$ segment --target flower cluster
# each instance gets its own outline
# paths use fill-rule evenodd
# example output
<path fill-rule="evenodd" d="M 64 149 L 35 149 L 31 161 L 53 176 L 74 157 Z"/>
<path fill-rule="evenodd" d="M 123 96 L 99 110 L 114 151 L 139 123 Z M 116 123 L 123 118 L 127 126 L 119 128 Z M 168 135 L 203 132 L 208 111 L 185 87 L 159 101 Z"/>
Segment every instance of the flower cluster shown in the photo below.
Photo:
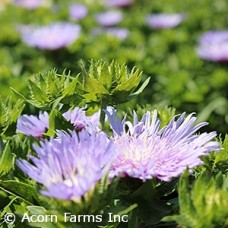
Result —
<path fill-rule="evenodd" d="M 18 118 L 17 125 L 17 129 L 16 131 L 25 135 L 36 137 L 42 137 L 42 136 L 46 131 L 49 127 L 49 116 L 47 112 L 42 113 L 40 112 L 38 117 L 37 117 L 33 115 L 27 116 L 29 115 L 23 115 Z M 99 123 L 99 119 L 100 113 L 98 112 L 95 113 L 91 116 L 87 116 L 85 113 L 84 109 L 76 107 L 76 108 L 66 111 L 68 112 L 63 113 L 63 117 L 72 124 L 73 124 L 76 130 L 81 130 L 85 128 L 89 131 L 93 130 L 95 132 L 98 127 Z"/>
<path fill-rule="evenodd" d="M 200 156 L 207 156 L 212 151 L 216 151 L 220 149 L 220 143 L 211 140 L 216 137 L 216 132 L 196 134 L 198 130 L 207 124 L 206 121 L 195 125 L 196 119 L 192 113 L 186 117 L 185 113 L 177 117 L 173 117 L 169 123 L 161 129 L 157 111 L 154 110 L 152 116 L 149 111 L 144 114 L 141 120 L 139 120 L 135 111 L 132 123 L 125 118 L 121 121 L 116 114 L 116 111 L 112 109 L 105 110 L 109 122 L 113 132 L 113 137 L 108 137 L 105 132 L 94 130 L 92 123 L 97 122 L 98 112 L 91 117 L 86 116 L 83 109 L 76 108 L 63 114 L 63 116 L 73 124 L 76 128 L 82 131 L 71 131 L 68 133 L 61 131 L 57 131 L 57 137 L 53 138 L 49 141 L 40 142 L 40 146 L 34 145 L 34 149 L 39 157 L 29 156 L 32 164 L 25 160 L 19 160 L 17 163 L 22 170 L 33 179 L 44 185 L 47 189 L 40 191 L 45 195 L 67 200 L 78 200 L 88 192 L 93 189 L 97 182 L 108 172 L 111 179 L 117 176 L 123 177 L 128 176 L 140 179 L 143 181 L 154 178 L 164 181 L 169 181 L 183 173 L 186 168 L 190 169 L 203 164 Z M 40 136 L 47 126 L 47 113 L 39 114 L 39 119 L 32 116 L 23 116 L 18 119 L 18 132 Z M 36 127 L 40 130 L 36 132 Z"/>

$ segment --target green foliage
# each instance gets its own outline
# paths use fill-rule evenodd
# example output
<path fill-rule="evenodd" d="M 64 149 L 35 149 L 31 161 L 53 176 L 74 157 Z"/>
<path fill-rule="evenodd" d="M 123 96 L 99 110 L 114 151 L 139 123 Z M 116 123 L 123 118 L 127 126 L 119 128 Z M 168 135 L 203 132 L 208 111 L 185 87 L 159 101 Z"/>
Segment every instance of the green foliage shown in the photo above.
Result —
<path fill-rule="evenodd" d="M 69 73 L 66 76 L 65 70 L 61 75 L 57 74 L 56 70 L 52 70 L 42 74 L 42 73 L 35 75 L 33 79 L 28 79 L 28 86 L 30 93 L 30 99 L 25 98 L 23 95 L 12 89 L 17 96 L 21 99 L 38 108 L 49 110 L 54 108 L 58 106 L 60 102 L 64 104 L 79 104 L 81 100 L 79 94 L 78 96 L 77 90 L 78 76 L 72 78 Z"/>
<path fill-rule="evenodd" d="M 136 204 L 138 206 L 133 210 L 132 210 L 129 216 L 129 224 L 132 224 L 132 227 L 138 227 L 143 224 L 146 226 L 162 225 L 160 223 L 161 219 L 169 214 L 174 208 L 174 204 L 170 203 L 172 198 L 173 203 L 176 199 L 176 195 L 172 196 L 175 191 L 176 186 L 177 182 L 177 178 L 168 183 L 162 183 L 154 179 L 152 180 L 147 180 L 145 183 L 138 179 L 135 179 L 128 177 L 121 179 L 117 190 L 117 197 L 120 201 L 122 205 L 132 205 Z"/>
<path fill-rule="evenodd" d="M 86 102 L 91 103 L 105 104 L 105 106 L 110 105 L 114 105 L 124 103 L 140 93 L 145 87 L 148 84 L 149 80 L 144 83 L 138 91 L 134 92 L 138 86 L 140 82 L 142 77 L 142 73 L 139 69 L 133 68 L 130 73 L 129 73 L 125 64 L 119 64 L 113 61 L 110 65 L 103 61 L 91 61 L 91 63 L 88 71 L 86 71 L 85 67 L 86 66 L 82 65 L 83 77 L 83 89 L 86 93 L 82 96 L 86 99 Z"/>
<path fill-rule="evenodd" d="M 219 173 L 214 177 L 212 177 L 205 172 L 201 174 L 193 184 L 190 184 L 189 179 L 188 172 L 185 172 L 182 176 L 179 182 L 179 198 L 180 214 L 167 217 L 162 220 L 167 221 L 171 220 L 175 221 L 183 227 L 201 228 L 206 227 L 210 228 L 215 227 L 227 227 L 228 223 L 227 217 L 228 215 L 228 176 L 223 174 Z"/>
<path fill-rule="evenodd" d="M 8 174 L 9 172 L 12 168 L 14 163 L 15 155 L 13 155 L 10 148 L 9 144 L 8 142 L 4 149 L 4 151 L 0 151 L 0 177 L 1 177 Z"/>
<path fill-rule="evenodd" d="M 52 217 L 47 215 L 50 215 L 48 211 L 43 207 L 39 206 L 28 206 L 25 208 L 29 211 L 27 211 L 28 216 L 38 216 L 40 215 L 46 218 L 47 221 L 43 222 L 28 222 L 28 225 L 31 227 L 40 227 L 41 223 L 42 224 L 42 228 L 50 228 L 61 227 L 59 224 L 58 227 L 56 223 L 54 223 L 55 220 L 52 221 Z M 21 224 L 26 224 L 27 220 Z"/>
<path fill-rule="evenodd" d="M 67 76 L 64 70 L 61 76 L 54 70 L 49 71 L 44 74 L 41 73 L 34 76 L 34 78 L 28 80 L 28 86 L 30 94 L 30 99 L 25 98 L 24 96 L 12 88 L 14 92 L 19 98 L 32 105 L 40 109 L 49 110 L 64 105 L 67 107 L 85 104 L 97 105 L 103 108 L 109 105 L 114 105 L 118 103 L 123 103 L 128 101 L 141 93 L 148 83 L 149 79 L 145 81 L 141 87 L 136 92 L 135 89 L 139 85 L 142 75 L 139 69 L 133 68 L 129 74 L 126 65 L 122 64 L 122 65 L 113 62 L 109 65 L 103 61 L 91 61 L 88 73 L 82 64 L 82 76 L 77 75 L 76 77 L 71 77 L 69 72 Z"/>
<path fill-rule="evenodd" d="M 0 133 L 2 134 L 9 135 L 14 134 L 15 130 L 16 124 L 15 124 L 24 107 L 25 106 L 23 101 L 19 100 L 14 104 L 13 104 L 9 98 L 4 101 L 3 102 L 3 98 L 0 97 Z"/>
<path fill-rule="evenodd" d="M 195 172 L 194 172 L 196 176 L 205 171 L 205 170 L 209 171 L 212 175 L 214 175 L 220 172 L 221 172 L 224 174 L 226 174 L 228 170 L 228 135 L 226 135 L 224 139 L 217 139 L 219 140 L 221 145 L 221 150 L 219 151 L 213 152 L 208 156 L 200 158 L 203 160 L 204 164 L 204 166 L 199 167 L 195 168 Z"/>
<path fill-rule="evenodd" d="M 226 135 L 224 140 L 222 144 L 222 148 L 219 152 L 214 154 L 213 165 L 213 171 L 216 172 L 221 172 L 225 174 L 228 173 L 228 135 Z"/>
<path fill-rule="evenodd" d="M 8 192 L 12 195 L 20 197 L 23 201 L 25 201 L 30 204 L 36 203 L 38 200 L 38 195 L 36 189 L 31 185 L 14 180 L 9 180 L 1 181 L 0 179 L 0 185 L 1 189 L 3 189 L 7 192 Z"/>

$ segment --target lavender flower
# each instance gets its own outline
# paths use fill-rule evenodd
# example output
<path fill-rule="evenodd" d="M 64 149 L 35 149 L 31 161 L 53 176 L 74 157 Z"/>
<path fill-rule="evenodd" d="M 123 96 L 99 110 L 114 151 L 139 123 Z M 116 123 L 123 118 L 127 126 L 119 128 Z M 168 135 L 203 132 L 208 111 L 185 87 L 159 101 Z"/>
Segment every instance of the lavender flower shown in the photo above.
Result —
<path fill-rule="evenodd" d="M 133 124 L 125 119 L 121 122 L 115 113 L 111 114 L 107 112 L 105 113 L 108 115 L 109 121 L 114 133 L 114 141 L 116 149 L 119 153 L 118 157 L 113 164 L 110 173 L 111 177 L 118 176 L 130 176 L 135 178 L 139 178 L 143 180 L 150 179 L 154 177 L 164 181 L 169 181 L 174 177 L 179 176 L 188 167 L 191 169 L 203 163 L 200 157 L 203 156 L 207 156 L 209 152 L 219 150 L 220 146 L 218 142 L 210 141 L 217 136 L 215 132 L 199 134 L 195 134 L 199 129 L 208 124 L 205 122 L 201 123 L 194 126 L 196 119 L 192 114 L 188 115 L 184 120 L 185 112 L 176 120 L 173 118 L 167 126 L 160 130 L 160 122 L 157 117 L 157 111 L 154 110 L 151 122 L 150 112 L 147 112 L 139 122 L 135 112 Z"/>
<path fill-rule="evenodd" d="M 47 1 L 43 0 L 14 0 L 14 4 L 17 6 L 23 7 L 29 9 L 33 9 L 43 6 L 47 5 L 48 1 L 46 0 Z"/>
<path fill-rule="evenodd" d="M 72 4 L 71 6 L 70 4 L 69 13 L 71 18 L 74 19 L 78 20 L 83 18 L 87 15 L 88 11 L 85 5 L 81 4 Z"/>
<path fill-rule="evenodd" d="M 113 144 L 113 142 L 108 139 L 105 133 L 98 133 L 90 134 L 85 131 L 79 133 L 73 132 L 69 134 L 61 132 L 58 132 L 58 138 L 49 141 L 41 142 L 40 147 L 34 144 L 34 148 L 38 155 L 38 157 L 33 156 L 29 156 L 33 164 L 30 163 L 25 160 L 21 160 L 17 161 L 17 164 L 23 172 L 36 181 L 44 185 L 47 189 L 40 191 L 44 195 L 66 200 L 77 200 L 77 201 L 89 191 L 93 189 L 95 185 L 107 172 L 115 155 Z"/>
<path fill-rule="evenodd" d="M 133 0 L 106 0 L 105 4 L 110 7 L 124 7 L 131 6 L 133 4 Z"/>
<path fill-rule="evenodd" d="M 185 16 L 186 15 L 182 14 L 178 13 L 180 14 L 152 14 L 146 17 L 146 21 L 149 26 L 156 29 L 171 28 L 175 27 L 181 23 L 184 20 Z"/>
<path fill-rule="evenodd" d="M 119 39 L 122 40 L 126 39 L 127 38 L 129 34 L 129 30 L 124 28 L 108 28 L 106 31 L 107 34 L 110 35 L 114 36 Z"/>
<path fill-rule="evenodd" d="M 228 31 L 209 31 L 202 35 L 199 40 L 199 44 L 197 48 L 197 52 L 200 57 L 207 60 L 214 61 L 228 61 Z"/>
<path fill-rule="evenodd" d="M 123 17 L 122 13 L 118 11 L 110 11 L 102 13 L 96 15 L 96 21 L 101 25 L 107 27 L 116 25 L 120 22 L 122 21 Z"/>
<path fill-rule="evenodd" d="M 123 40 L 127 38 L 129 35 L 129 30 L 124 28 L 121 28 L 113 27 L 111 28 L 96 28 L 92 30 L 92 35 L 95 35 L 104 34 L 113 36 L 119 39 L 119 40 Z"/>
<path fill-rule="evenodd" d="M 36 27 L 28 26 L 28 29 L 22 29 L 21 32 L 23 41 L 29 45 L 30 46 L 45 50 L 54 50 L 65 47 L 73 42 L 78 38 L 80 34 L 80 30 L 81 30 L 79 25 L 63 22 L 57 22 L 44 26 L 40 27 Z"/>
<path fill-rule="evenodd" d="M 69 121 L 74 125 L 77 130 L 82 130 L 80 129 L 86 128 L 89 132 L 94 131 L 98 128 L 99 122 L 100 112 L 97 112 L 95 113 L 91 116 L 87 116 L 85 113 L 84 109 L 76 107 L 76 108 L 73 109 L 68 111 L 63 114 L 64 118 Z"/>
<path fill-rule="evenodd" d="M 48 128 L 49 126 L 49 116 L 47 112 L 42 113 L 40 112 L 38 117 L 31 115 L 23 115 L 19 117 L 17 123 L 17 127 L 16 132 L 18 132 L 29 136 L 38 137 L 42 137 L 42 136 Z"/>

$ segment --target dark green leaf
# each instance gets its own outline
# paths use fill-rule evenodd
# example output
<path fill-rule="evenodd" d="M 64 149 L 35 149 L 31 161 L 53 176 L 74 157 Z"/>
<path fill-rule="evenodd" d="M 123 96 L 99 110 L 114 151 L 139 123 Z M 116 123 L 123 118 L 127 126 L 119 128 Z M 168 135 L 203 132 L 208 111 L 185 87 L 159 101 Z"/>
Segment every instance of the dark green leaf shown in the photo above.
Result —
<path fill-rule="evenodd" d="M 1 189 L 6 191 L 15 196 L 17 196 L 28 202 L 32 204 L 36 203 L 38 199 L 38 195 L 36 190 L 33 186 L 20 182 L 13 180 L 1 181 L 0 179 L 0 187 Z"/>
<path fill-rule="evenodd" d="M 9 144 L 10 143 L 7 143 L 3 152 L 1 153 L 0 154 L 0 176 L 3 176 L 9 173 L 9 172 L 12 168 L 14 164 L 15 156 L 16 155 L 12 154 Z"/>

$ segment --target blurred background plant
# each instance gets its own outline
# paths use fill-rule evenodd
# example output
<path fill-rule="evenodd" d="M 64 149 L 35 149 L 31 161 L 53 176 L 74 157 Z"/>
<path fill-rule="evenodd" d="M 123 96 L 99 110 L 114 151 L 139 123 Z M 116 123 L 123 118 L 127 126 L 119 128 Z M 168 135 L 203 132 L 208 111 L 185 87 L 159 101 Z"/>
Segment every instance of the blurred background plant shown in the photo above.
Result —
<path fill-rule="evenodd" d="M 205 120 L 211 122 L 210 127 L 221 133 L 225 133 L 228 120 L 227 87 L 228 83 L 227 70 L 227 62 L 216 62 L 200 59 L 196 51 L 198 40 L 203 33 L 212 30 L 225 30 L 228 22 L 227 8 L 228 4 L 226 0 L 204 0 L 199 2 L 191 1 L 180 2 L 176 0 L 164 1 L 160 0 L 148 1 L 150 0 L 130 1 L 126 2 L 126 7 L 118 3 L 112 5 L 107 1 L 99 1 L 94 5 L 94 1 L 72 1 L 68 2 L 45 0 L 47 1 L 18 1 L 1 1 L 1 8 L 0 17 L 1 29 L 0 42 L 1 46 L 0 53 L 0 72 L 1 94 L 4 97 L 11 95 L 10 86 L 26 95 L 25 81 L 35 73 L 42 72 L 55 68 L 61 72 L 66 68 L 76 74 L 80 71 L 78 60 L 101 59 L 110 62 L 114 59 L 120 62 L 124 62 L 130 67 L 136 66 L 142 70 L 144 80 L 151 76 L 150 82 L 144 93 L 131 104 L 133 109 L 136 104 L 157 104 L 173 106 L 180 112 L 196 112 L 199 116 L 199 121 Z M 67 46 L 54 50 L 41 50 L 35 47 L 31 47 L 22 40 L 21 36 L 24 32 L 19 28 L 25 26 L 40 26 L 62 21 L 81 26 L 81 35 Z M 184 14 L 182 19 L 170 26 L 168 21 L 177 19 L 170 19 L 166 22 L 167 18 L 160 19 L 163 23 L 162 28 L 150 27 L 147 21 L 148 15 L 158 15 L 158 13 L 166 15 Z M 121 17 L 118 21 L 118 25 L 111 25 L 103 27 L 96 20 L 98 14 L 112 11 L 118 12 Z M 45 38 L 39 35 L 37 41 L 45 43 Z M 81 13 L 78 17 L 73 14 L 73 10 Z M 76 2 L 81 8 L 72 8 Z M 52 42 L 57 42 L 54 36 Z M 126 29 L 121 31 L 116 29 Z"/>
<path fill-rule="evenodd" d="M 217 131 L 223 140 L 227 132 L 228 116 L 228 63 L 226 58 L 202 58 L 202 55 L 198 56 L 197 48 L 202 42 L 202 36 L 210 31 L 227 31 L 228 17 L 227 11 L 228 2 L 224 0 L 179 1 L 175 0 L 137 0 L 107 1 L 83 0 L 79 1 L 41 0 L 9 0 L 0 2 L 0 22 L 1 26 L 0 41 L 0 134 L 0 177 L 1 218 L 4 213 L 18 211 L 18 216 L 28 210 L 31 214 L 40 213 L 62 206 L 63 202 L 49 201 L 38 194 L 37 184 L 27 178 L 15 165 L 15 158 L 18 154 L 25 159 L 27 154 L 33 154 L 32 145 L 37 139 L 15 135 L 16 121 L 20 113 L 37 114 L 41 110 L 50 112 L 51 129 L 46 137 L 52 136 L 59 125 L 63 126 L 66 122 L 60 113 L 66 111 L 71 107 L 78 106 L 83 107 L 87 104 L 94 105 L 86 110 L 89 115 L 110 104 L 118 106 L 118 115 L 122 117 L 127 113 L 132 115 L 132 109 L 137 110 L 139 117 L 149 110 L 156 108 L 164 127 L 175 114 L 185 112 L 189 113 L 196 112 L 198 121 L 209 121 L 209 125 L 204 127 L 204 131 Z M 102 193 L 107 192 L 103 203 L 105 210 L 121 211 L 129 213 L 131 222 L 129 227 L 138 227 L 140 223 L 149 226 L 176 226 L 177 223 L 184 227 L 210 227 L 211 223 L 215 227 L 226 227 L 228 213 L 226 208 L 227 182 L 228 139 L 221 145 L 224 149 L 204 158 L 204 166 L 196 168 L 190 176 L 186 173 L 182 176 L 177 190 L 177 178 L 167 184 L 153 180 L 143 184 L 136 181 L 122 180 L 117 187 L 116 183 L 108 190 L 106 183 L 101 183 L 95 196 L 95 204 L 102 199 Z M 49 25 L 56 22 L 66 22 L 80 28 L 80 33 L 71 40 L 64 30 L 57 31 L 42 29 L 37 32 L 37 28 L 50 28 Z M 97 15 L 106 13 L 111 11 L 119 12 L 120 17 L 116 23 L 102 25 L 96 19 Z M 224 50 L 228 50 L 228 42 L 225 38 L 221 45 L 214 41 L 209 41 L 208 48 L 212 48 L 211 54 L 224 54 Z M 43 45 L 48 46 L 51 42 L 62 44 L 56 48 L 39 48 Z M 102 59 L 94 68 L 89 68 L 87 64 L 92 58 L 91 62 Z M 124 77 L 117 83 L 118 75 L 114 71 L 123 72 Z M 124 62 L 134 72 L 127 72 L 125 67 L 121 67 Z M 157 24 L 156 20 L 151 22 L 158 15 L 163 24 Z M 115 203 L 110 203 L 110 194 L 115 196 Z M 30 32 L 34 41 L 28 43 Z M 128 103 L 119 104 L 119 98 Z M 108 65 L 114 70 L 110 74 Z M 142 78 L 141 87 L 137 85 Z M 27 39 L 22 38 L 26 32 Z M 114 59 L 116 65 L 111 65 Z M 101 100 L 105 100 L 104 107 Z M 161 221 L 167 215 L 171 215 Z"/>

